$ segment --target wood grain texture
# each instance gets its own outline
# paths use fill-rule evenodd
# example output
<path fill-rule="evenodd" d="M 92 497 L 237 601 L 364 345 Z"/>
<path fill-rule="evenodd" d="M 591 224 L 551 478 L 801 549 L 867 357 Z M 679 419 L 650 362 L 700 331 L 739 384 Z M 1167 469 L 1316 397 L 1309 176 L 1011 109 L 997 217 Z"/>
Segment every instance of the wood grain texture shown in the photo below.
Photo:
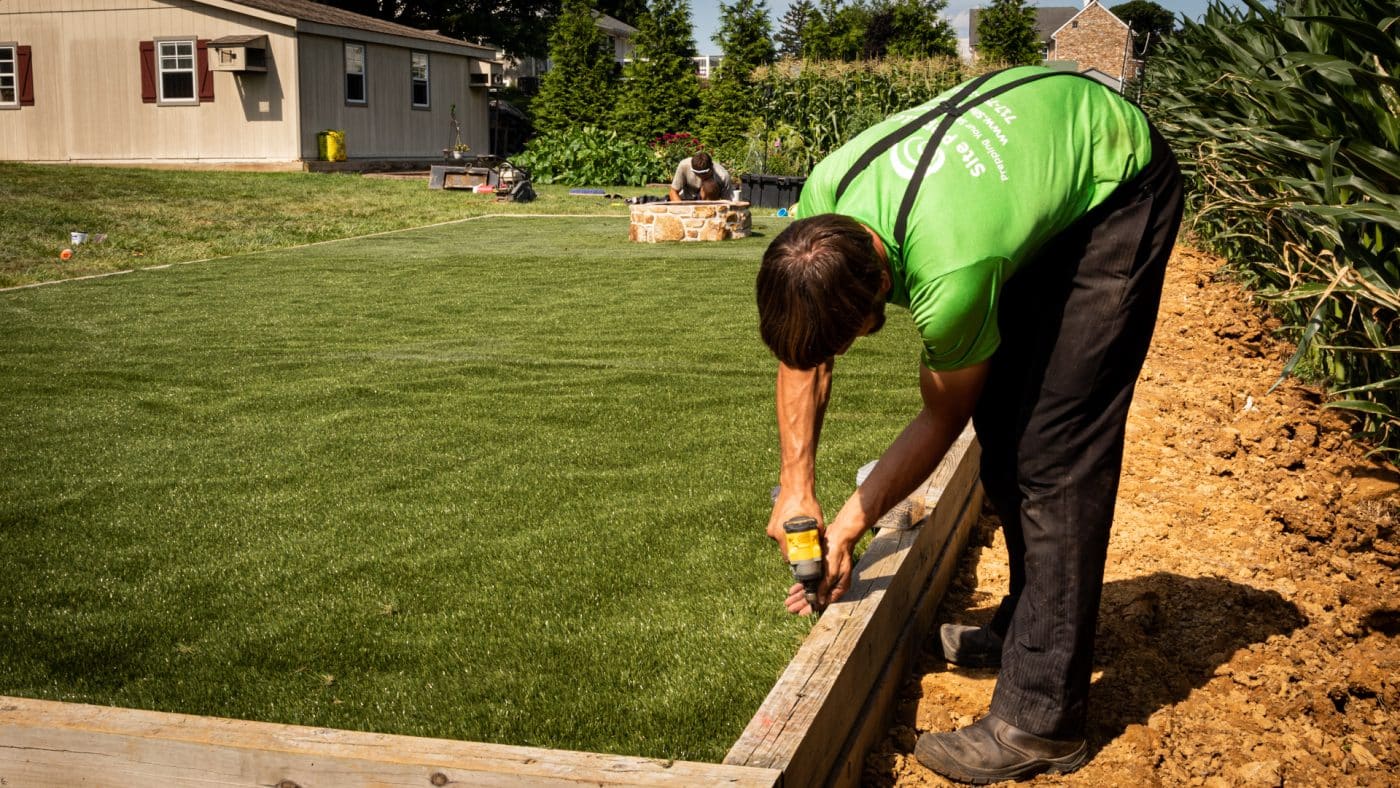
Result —
<path fill-rule="evenodd" d="M 910 629 L 926 622 L 947 584 L 938 587 L 938 577 L 950 573 L 970 526 L 967 510 L 979 495 L 977 486 L 979 451 L 970 425 L 949 451 L 944 460 L 913 497 L 912 514 L 922 506 L 928 515 L 920 527 L 908 531 L 884 526 L 860 558 L 849 594 L 826 611 L 725 760 L 727 764 L 782 769 L 786 785 L 822 785 L 850 770 L 837 761 L 850 761 L 858 780 L 859 762 L 870 739 L 863 726 L 882 724 L 882 719 L 863 720 L 872 692 L 904 642 L 917 644 Z M 924 616 L 914 614 L 928 608 Z"/>
<path fill-rule="evenodd" d="M 961 556 L 980 513 L 983 497 L 979 484 L 964 501 L 961 516 L 949 536 L 946 548 L 942 550 L 905 629 L 901 633 L 884 668 L 881 672 L 835 765 L 827 784 L 841 788 L 860 785 L 866 755 L 888 731 L 899 691 L 912 663 L 916 662 L 924 640 L 929 632 L 942 599 L 955 573 Z"/>
<path fill-rule="evenodd" d="M 449 786 L 707 785 L 773 787 L 782 779 L 778 770 L 739 767 L 347 731 L 0 696 L 0 780 L 11 786 L 133 785 L 154 786 L 276 786 L 280 788 L 312 788 L 316 786 L 412 786 L 418 788 Z"/>

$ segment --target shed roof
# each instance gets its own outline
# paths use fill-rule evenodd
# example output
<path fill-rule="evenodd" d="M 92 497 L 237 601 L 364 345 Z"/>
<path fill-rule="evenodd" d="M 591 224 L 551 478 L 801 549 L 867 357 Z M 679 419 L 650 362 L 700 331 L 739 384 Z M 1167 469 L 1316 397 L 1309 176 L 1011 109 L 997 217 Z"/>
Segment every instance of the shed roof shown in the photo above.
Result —
<path fill-rule="evenodd" d="M 596 25 L 603 30 L 619 34 L 624 37 L 629 37 L 638 32 L 637 28 L 618 19 L 607 14 L 596 11 L 592 11 Z"/>
<path fill-rule="evenodd" d="M 490 47 L 397 23 L 348 11 L 308 0 L 228 0 L 236 4 L 310 22 L 451 45 L 481 49 L 492 49 Z"/>

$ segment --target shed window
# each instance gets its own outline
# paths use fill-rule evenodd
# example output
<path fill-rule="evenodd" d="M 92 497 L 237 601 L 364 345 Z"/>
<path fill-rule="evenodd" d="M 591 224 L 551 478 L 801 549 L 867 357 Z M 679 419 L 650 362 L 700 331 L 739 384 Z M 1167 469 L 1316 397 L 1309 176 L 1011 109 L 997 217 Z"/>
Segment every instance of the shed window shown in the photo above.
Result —
<path fill-rule="evenodd" d="M 345 99 L 348 104 L 367 104 L 366 81 L 365 44 L 347 44 L 345 46 Z"/>
<path fill-rule="evenodd" d="M 429 76 L 429 59 L 427 53 L 417 52 L 411 52 L 411 83 L 412 107 L 426 108 L 430 105 Z"/>
<path fill-rule="evenodd" d="M 19 102 L 18 87 L 17 47 L 12 45 L 0 45 L 0 106 L 18 106 Z"/>
<path fill-rule="evenodd" d="M 195 71 L 195 40 L 190 40 L 157 42 L 158 52 L 157 64 L 158 70 L 159 101 L 163 103 L 193 103 L 197 101 Z"/>

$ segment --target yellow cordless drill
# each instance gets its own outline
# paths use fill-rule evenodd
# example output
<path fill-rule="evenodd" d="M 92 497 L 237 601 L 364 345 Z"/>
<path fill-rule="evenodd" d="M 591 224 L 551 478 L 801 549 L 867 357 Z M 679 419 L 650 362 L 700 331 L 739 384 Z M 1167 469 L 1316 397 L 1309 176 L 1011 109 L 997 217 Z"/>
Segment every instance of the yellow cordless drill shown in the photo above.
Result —
<path fill-rule="evenodd" d="M 817 610 L 817 594 L 824 572 L 820 532 L 816 518 L 804 515 L 798 515 L 787 520 L 783 526 L 786 535 L 788 559 L 795 579 L 804 586 L 806 600 L 813 610 Z"/>

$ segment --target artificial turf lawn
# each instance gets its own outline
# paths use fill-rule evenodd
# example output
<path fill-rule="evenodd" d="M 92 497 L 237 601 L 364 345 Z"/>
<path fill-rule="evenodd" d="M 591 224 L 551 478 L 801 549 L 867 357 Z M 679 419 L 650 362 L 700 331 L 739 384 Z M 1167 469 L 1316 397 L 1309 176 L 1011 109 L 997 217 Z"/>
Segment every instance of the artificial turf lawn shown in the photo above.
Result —
<path fill-rule="evenodd" d="M 757 338 L 752 291 L 758 256 L 781 220 L 759 221 L 757 237 L 718 244 L 629 245 L 624 219 L 496 219 L 1 294 L 0 467 L 6 485 L 0 515 L 0 693 L 320 726 L 706 761 L 722 759 L 810 627 L 780 606 L 790 575 L 762 531 L 777 470 L 771 359 Z M 916 344 L 905 313 L 893 310 L 885 332 L 861 341 L 838 365 L 819 466 L 820 492 L 830 514 L 852 489 L 855 470 L 882 450 L 916 408 Z"/>

